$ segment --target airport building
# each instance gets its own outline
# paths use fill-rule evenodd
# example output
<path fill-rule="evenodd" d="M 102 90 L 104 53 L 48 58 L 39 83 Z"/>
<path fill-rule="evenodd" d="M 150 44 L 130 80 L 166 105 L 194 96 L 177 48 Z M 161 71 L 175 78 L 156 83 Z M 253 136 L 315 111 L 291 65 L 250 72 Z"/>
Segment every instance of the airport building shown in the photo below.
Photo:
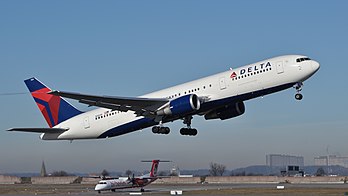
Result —
<path fill-rule="evenodd" d="M 333 155 L 328 155 L 330 156 L 319 156 L 314 158 L 314 165 L 317 166 L 334 166 L 336 165 L 348 168 L 348 157 L 341 157 Z"/>
<path fill-rule="evenodd" d="M 284 155 L 278 154 L 268 154 L 270 155 L 266 155 L 266 165 L 270 166 L 271 167 L 281 167 L 285 168 L 289 166 L 299 166 L 300 168 L 304 166 L 304 158 L 301 156 Z"/>

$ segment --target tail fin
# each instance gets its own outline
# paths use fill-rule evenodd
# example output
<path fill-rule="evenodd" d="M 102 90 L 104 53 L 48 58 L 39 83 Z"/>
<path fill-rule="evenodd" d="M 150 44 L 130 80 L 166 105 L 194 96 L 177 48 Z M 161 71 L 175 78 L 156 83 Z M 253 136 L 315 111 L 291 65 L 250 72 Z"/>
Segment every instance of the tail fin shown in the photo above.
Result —
<path fill-rule="evenodd" d="M 141 162 L 152 162 L 151 170 L 149 174 L 146 175 L 149 175 L 151 177 L 157 177 L 157 174 L 159 162 L 172 162 L 170 161 L 156 160 L 148 161 L 150 160 L 145 160 Z"/>
<path fill-rule="evenodd" d="M 65 100 L 59 96 L 57 96 L 46 94 L 52 90 L 46 86 L 41 82 L 35 78 L 30 78 L 24 81 L 31 94 L 49 126 L 52 127 L 70 118 L 82 113 L 82 112 L 77 109 Z"/>
<path fill-rule="evenodd" d="M 152 165 L 150 173 L 150 177 L 156 177 L 157 175 L 158 167 L 160 160 L 152 160 Z"/>

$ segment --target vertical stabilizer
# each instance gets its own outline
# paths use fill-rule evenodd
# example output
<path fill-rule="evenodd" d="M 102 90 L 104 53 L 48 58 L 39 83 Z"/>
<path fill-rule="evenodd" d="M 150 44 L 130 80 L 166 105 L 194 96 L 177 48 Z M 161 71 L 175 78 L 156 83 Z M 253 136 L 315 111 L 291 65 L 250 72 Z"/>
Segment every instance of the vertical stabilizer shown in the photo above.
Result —
<path fill-rule="evenodd" d="M 35 78 L 30 78 L 24 81 L 31 94 L 35 101 L 38 107 L 45 119 L 48 124 L 51 128 L 60 123 L 70 118 L 82 113 L 82 112 L 77 109 L 65 100 L 59 96 L 57 96 L 46 94 L 52 90 L 46 86 L 41 82 Z"/>
<path fill-rule="evenodd" d="M 156 177 L 157 175 L 158 166 L 160 161 L 158 160 L 152 160 L 152 165 L 150 175 L 150 177 Z"/>

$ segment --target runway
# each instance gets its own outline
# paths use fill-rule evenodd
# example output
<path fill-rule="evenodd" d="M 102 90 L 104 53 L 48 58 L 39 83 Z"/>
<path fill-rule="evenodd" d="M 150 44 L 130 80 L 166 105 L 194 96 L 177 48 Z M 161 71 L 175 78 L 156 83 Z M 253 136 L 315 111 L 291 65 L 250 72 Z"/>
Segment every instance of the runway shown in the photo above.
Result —
<path fill-rule="evenodd" d="M 183 191 L 183 195 L 200 195 L 204 196 L 213 195 L 281 195 L 340 195 L 338 196 L 348 195 L 348 184 L 189 184 L 191 185 L 183 184 L 162 185 L 160 184 L 152 184 L 144 188 L 146 191 L 141 195 L 170 195 L 170 190 L 179 190 Z M 99 194 L 94 191 L 94 185 L 73 184 L 63 185 L 44 185 L 22 184 L 12 184 L 8 185 L 0 185 L 0 195 L 9 195 L 13 196 L 20 195 L 130 195 L 130 193 L 139 193 L 139 189 L 129 189 L 119 190 L 115 192 L 106 191 Z M 278 185 L 284 186 L 284 190 L 276 190 Z"/>

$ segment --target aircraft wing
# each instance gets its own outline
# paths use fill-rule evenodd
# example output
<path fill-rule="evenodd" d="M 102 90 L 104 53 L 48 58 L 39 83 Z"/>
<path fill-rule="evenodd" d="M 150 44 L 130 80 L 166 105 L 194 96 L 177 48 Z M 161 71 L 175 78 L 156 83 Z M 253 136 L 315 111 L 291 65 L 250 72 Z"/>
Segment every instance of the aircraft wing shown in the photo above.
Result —
<path fill-rule="evenodd" d="M 91 178 L 105 180 L 110 180 L 119 179 L 119 177 L 114 177 L 100 176 L 87 176 L 83 178 Z"/>
<path fill-rule="evenodd" d="M 53 91 L 49 93 L 49 94 L 77 100 L 81 103 L 87 104 L 90 106 L 96 106 L 110 109 L 115 110 L 126 112 L 130 110 L 135 112 L 138 116 L 155 117 L 155 111 L 169 101 L 168 99 L 160 98 L 142 98 L 126 97 L 104 96 L 100 96 L 83 94 L 77 93 L 58 91 Z"/>
<path fill-rule="evenodd" d="M 61 133 L 66 131 L 70 129 L 67 128 L 12 128 L 6 131 L 15 131 L 26 132 L 43 133 Z"/>

